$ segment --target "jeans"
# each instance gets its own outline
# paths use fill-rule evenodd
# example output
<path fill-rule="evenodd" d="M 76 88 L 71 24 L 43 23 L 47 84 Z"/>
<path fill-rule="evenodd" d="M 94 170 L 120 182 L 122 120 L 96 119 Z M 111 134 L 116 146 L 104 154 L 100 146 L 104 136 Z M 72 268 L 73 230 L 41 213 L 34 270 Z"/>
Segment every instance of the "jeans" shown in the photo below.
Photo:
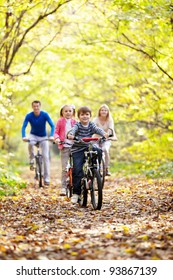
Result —
<path fill-rule="evenodd" d="M 61 164 L 62 168 L 61 177 L 62 188 L 66 188 L 67 187 L 66 184 L 67 175 L 66 174 L 66 169 L 70 153 L 70 148 L 66 147 L 64 147 L 61 151 L 60 149 Z"/>
<path fill-rule="evenodd" d="M 28 145 L 29 154 L 30 158 L 30 160 L 31 162 L 34 158 L 34 146 L 37 142 L 42 141 L 40 144 L 40 145 L 42 152 L 43 158 L 44 174 L 43 173 L 44 181 L 46 182 L 50 182 L 50 165 L 49 148 L 49 144 L 47 140 L 43 141 L 45 139 L 47 139 L 47 135 L 46 137 L 39 137 L 35 135 L 31 134 L 29 136 L 30 141 Z"/>
<path fill-rule="evenodd" d="M 84 152 L 85 151 L 88 149 L 86 148 L 85 150 L 74 152 L 72 156 L 73 158 L 73 189 L 73 193 L 76 194 L 80 195 L 81 193 L 81 180 L 83 176 L 83 166 L 85 161 L 85 157 Z M 102 155 L 102 151 L 99 147 L 93 146 L 93 151 L 97 151 L 98 155 L 99 162 L 101 161 Z"/>

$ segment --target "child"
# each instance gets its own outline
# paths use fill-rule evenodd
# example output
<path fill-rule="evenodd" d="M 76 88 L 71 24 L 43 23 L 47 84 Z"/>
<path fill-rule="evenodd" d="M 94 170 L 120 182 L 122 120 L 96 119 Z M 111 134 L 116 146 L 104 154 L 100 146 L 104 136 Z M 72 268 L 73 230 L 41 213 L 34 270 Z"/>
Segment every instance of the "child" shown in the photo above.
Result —
<path fill-rule="evenodd" d="M 65 105 L 61 108 L 60 113 L 60 117 L 57 122 L 56 124 L 55 131 L 54 135 L 55 143 L 57 143 L 58 147 L 60 150 L 61 165 L 62 167 L 61 180 L 62 186 L 60 194 L 61 196 L 65 196 L 66 194 L 66 167 L 68 162 L 71 145 L 69 145 L 73 143 L 74 142 L 66 138 L 67 132 L 73 127 L 76 122 L 77 121 L 73 118 L 75 115 L 75 109 L 73 105 Z M 69 144 L 61 144 L 61 141 L 68 143 Z"/>
<path fill-rule="evenodd" d="M 80 139 L 84 137 L 92 137 L 93 134 L 96 133 L 107 138 L 109 136 L 103 130 L 97 127 L 94 123 L 90 121 L 91 115 L 91 110 L 86 106 L 79 108 L 78 113 L 79 122 L 76 123 L 70 132 L 67 137 L 72 140 L 73 140 L 76 135 L 79 139 Z M 74 188 L 73 191 L 73 195 L 71 199 L 72 203 L 77 203 L 79 197 L 81 193 L 81 181 L 83 174 L 84 155 L 84 151 L 87 150 L 88 144 L 86 143 L 74 143 L 71 149 L 72 154 L 73 158 L 73 184 Z M 99 158 L 102 156 L 102 151 L 99 147 L 95 146 L 93 150 L 97 150 Z"/>
<path fill-rule="evenodd" d="M 98 111 L 98 116 L 93 119 L 93 121 L 97 126 L 101 128 L 106 132 L 108 133 L 109 128 L 111 128 L 113 133 L 113 138 L 112 136 L 111 140 L 117 140 L 116 134 L 114 130 L 114 122 L 112 117 L 110 111 L 109 107 L 105 104 L 101 105 Z M 106 176 L 110 176 L 111 174 L 109 170 L 110 157 L 109 152 L 111 144 L 111 141 L 109 140 L 104 142 L 103 142 L 100 147 L 101 147 L 103 151 L 105 156 L 105 160 Z"/>

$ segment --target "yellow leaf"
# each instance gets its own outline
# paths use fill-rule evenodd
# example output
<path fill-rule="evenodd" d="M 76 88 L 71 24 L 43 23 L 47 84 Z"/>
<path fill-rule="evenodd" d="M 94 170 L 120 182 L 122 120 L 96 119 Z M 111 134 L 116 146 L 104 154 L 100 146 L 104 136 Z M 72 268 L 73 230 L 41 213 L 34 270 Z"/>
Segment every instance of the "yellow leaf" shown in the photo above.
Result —
<path fill-rule="evenodd" d="M 133 248 L 129 248 L 125 249 L 125 252 L 128 253 L 132 254 L 135 253 L 136 250 Z"/>
<path fill-rule="evenodd" d="M 152 256 L 151 260 L 159 260 L 161 259 L 157 256 L 156 255 Z"/>
<path fill-rule="evenodd" d="M 17 235 L 16 238 L 17 240 L 21 240 L 25 239 L 25 237 L 21 235 Z"/>
<path fill-rule="evenodd" d="M 112 236 L 112 233 L 107 233 L 105 236 L 107 239 L 112 238 L 113 234 Z"/>
<path fill-rule="evenodd" d="M 0 251 L 2 252 L 6 252 L 6 248 L 4 246 L 0 245 Z"/>
<path fill-rule="evenodd" d="M 146 235 L 141 235 L 139 236 L 138 237 L 138 238 L 144 240 L 142 241 L 147 241 L 148 240 L 148 236 Z"/>
<path fill-rule="evenodd" d="M 128 227 L 124 225 L 123 227 L 122 225 L 123 230 L 125 234 L 129 233 L 129 227 Z"/>
<path fill-rule="evenodd" d="M 71 252 L 71 255 L 74 256 L 78 255 L 78 253 L 76 252 Z"/>
<path fill-rule="evenodd" d="M 70 244 L 65 243 L 64 246 L 65 249 L 70 249 L 71 248 Z"/>
<path fill-rule="evenodd" d="M 73 242 L 76 243 L 81 243 L 79 242 L 83 241 L 82 237 L 81 239 L 74 239 Z"/>

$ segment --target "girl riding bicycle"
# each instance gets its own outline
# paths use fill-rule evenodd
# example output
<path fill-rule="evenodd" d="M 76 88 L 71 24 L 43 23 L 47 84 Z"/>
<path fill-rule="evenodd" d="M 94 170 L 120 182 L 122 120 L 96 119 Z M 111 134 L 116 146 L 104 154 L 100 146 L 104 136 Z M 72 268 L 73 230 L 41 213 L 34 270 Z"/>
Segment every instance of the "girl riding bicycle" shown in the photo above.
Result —
<path fill-rule="evenodd" d="M 90 121 L 91 115 L 91 109 L 86 106 L 78 108 L 78 114 L 79 122 L 77 122 L 69 133 L 67 137 L 68 139 L 72 140 L 76 137 L 80 139 L 84 137 L 91 137 L 95 133 L 101 136 L 108 137 L 108 134 L 103 130 L 98 127 L 92 122 Z M 81 193 L 81 181 L 83 174 L 84 155 L 84 151 L 88 149 L 88 144 L 84 142 L 82 144 L 81 142 L 77 143 L 75 142 L 72 147 L 71 149 L 73 160 L 73 195 L 71 199 L 72 204 L 73 203 L 77 203 L 80 195 Z M 99 147 L 95 146 L 94 146 L 93 150 L 96 150 L 98 154 L 99 159 L 101 160 L 102 155 L 102 151 Z"/>
<path fill-rule="evenodd" d="M 74 142 L 65 138 L 69 130 L 73 127 L 76 122 L 74 118 L 75 114 L 75 109 L 73 105 L 65 105 L 61 108 L 60 113 L 60 117 L 57 122 L 55 128 L 55 132 L 54 134 L 55 144 L 56 142 L 60 151 L 61 163 L 62 170 L 61 175 L 61 185 L 62 183 L 60 195 L 65 197 L 66 193 L 66 167 L 67 165 L 70 152 L 70 145 Z M 67 144 L 62 144 L 62 142 L 64 142 Z"/>

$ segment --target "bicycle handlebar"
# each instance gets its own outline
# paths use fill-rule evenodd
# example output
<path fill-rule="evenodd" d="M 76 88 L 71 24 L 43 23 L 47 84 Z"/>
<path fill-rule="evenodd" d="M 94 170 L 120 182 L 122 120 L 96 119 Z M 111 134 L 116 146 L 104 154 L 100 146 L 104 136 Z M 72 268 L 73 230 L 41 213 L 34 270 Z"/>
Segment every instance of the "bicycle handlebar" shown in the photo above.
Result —
<path fill-rule="evenodd" d="M 47 138 L 45 139 L 43 139 L 39 141 L 38 142 L 37 140 L 35 145 L 45 141 L 49 141 L 54 143 L 51 139 Z M 26 139 L 25 142 L 28 142 L 35 141 L 35 139 Z"/>

